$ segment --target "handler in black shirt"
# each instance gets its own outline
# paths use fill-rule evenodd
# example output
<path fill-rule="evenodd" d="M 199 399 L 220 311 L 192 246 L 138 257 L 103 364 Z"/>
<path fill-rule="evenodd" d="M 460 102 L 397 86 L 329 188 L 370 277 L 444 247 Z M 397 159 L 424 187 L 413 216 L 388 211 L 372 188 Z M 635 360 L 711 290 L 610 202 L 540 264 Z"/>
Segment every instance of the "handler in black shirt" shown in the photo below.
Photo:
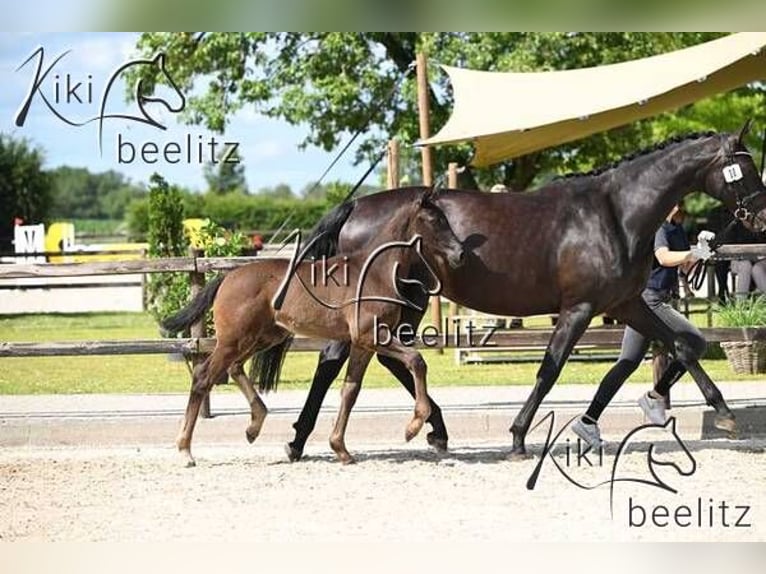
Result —
<path fill-rule="evenodd" d="M 700 244 L 691 249 L 682 225 L 673 222 L 673 218 L 679 209 L 676 205 L 655 235 L 654 247 L 655 261 L 647 286 L 641 294 L 649 307 L 664 323 L 683 336 L 692 346 L 704 348 L 706 343 L 701 331 L 671 306 L 671 302 L 678 289 L 678 268 L 688 268 L 698 259 L 708 259 L 711 255 L 710 250 Z M 600 415 L 629 376 L 636 370 L 647 353 L 650 341 L 634 329 L 626 326 L 618 360 L 603 379 L 594 398 L 584 416 L 572 425 L 572 430 L 582 439 L 596 449 L 602 444 L 598 423 Z M 664 424 L 666 420 L 664 396 L 685 371 L 679 362 L 673 361 L 657 386 L 639 399 L 639 404 L 650 421 L 656 424 Z M 713 233 L 702 231 L 700 235 L 705 234 L 707 240 L 712 239 Z"/>

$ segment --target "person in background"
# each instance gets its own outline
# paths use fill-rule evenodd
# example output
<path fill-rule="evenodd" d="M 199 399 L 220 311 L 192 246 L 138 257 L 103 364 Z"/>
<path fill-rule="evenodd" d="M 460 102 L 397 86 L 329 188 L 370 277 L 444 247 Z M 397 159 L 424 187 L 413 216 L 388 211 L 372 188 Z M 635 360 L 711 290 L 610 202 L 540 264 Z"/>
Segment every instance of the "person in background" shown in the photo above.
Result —
<path fill-rule="evenodd" d="M 708 259 L 712 254 L 707 244 L 701 241 L 691 249 L 684 228 L 674 220 L 680 206 L 675 206 L 655 235 L 654 244 L 655 261 L 646 287 L 641 296 L 658 318 L 680 335 L 692 346 L 705 349 L 706 342 L 701 332 L 670 304 L 678 289 L 679 282 L 678 269 L 688 269 L 699 259 Z M 595 449 L 602 445 L 598 421 L 603 411 L 630 375 L 637 369 L 647 352 L 651 341 L 630 327 L 625 327 L 619 359 L 605 376 L 585 414 L 572 425 L 573 433 Z M 655 387 L 639 399 L 639 405 L 651 423 L 662 424 L 666 421 L 665 398 L 670 388 L 684 373 L 684 368 L 679 362 L 673 361 Z M 711 232 L 701 231 L 700 237 L 709 242 L 715 236 Z"/>
<path fill-rule="evenodd" d="M 719 261 L 715 263 L 716 277 L 719 287 L 718 299 L 720 303 L 724 303 L 730 296 L 727 280 L 729 273 L 734 277 L 734 296 L 738 299 L 747 298 L 753 288 L 759 293 L 766 293 L 766 258 L 754 258 L 745 260 Z M 712 228 L 719 230 L 719 239 L 721 244 L 755 244 L 766 243 L 766 234 L 749 231 L 738 221 L 732 224 L 733 216 L 723 205 L 712 210 L 709 217 L 709 222 Z"/>
<path fill-rule="evenodd" d="M 761 257 L 752 259 L 736 260 L 731 261 L 731 272 L 734 277 L 734 297 L 739 300 L 746 299 L 753 288 L 759 294 L 766 294 L 766 258 Z M 747 243 L 766 243 L 766 235 L 762 233 L 751 232 L 738 222 L 733 229 L 731 241 L 726 242 L 740 244 Z"/>

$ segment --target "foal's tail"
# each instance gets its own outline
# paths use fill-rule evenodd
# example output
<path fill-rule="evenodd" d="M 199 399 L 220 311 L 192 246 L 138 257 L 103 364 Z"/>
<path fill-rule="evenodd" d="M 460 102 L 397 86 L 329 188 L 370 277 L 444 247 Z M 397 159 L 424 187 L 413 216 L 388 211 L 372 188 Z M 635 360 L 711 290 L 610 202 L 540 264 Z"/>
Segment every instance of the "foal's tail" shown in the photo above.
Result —
<path fill-rule="evenodd" d="M 211 308 L 218 290 L 226 275 L 221 274 L 217 276 L 206 285 L 187 306 L 182 309 L 175 314 L 162 320 L 160 324 L 163 336 L 170 336 L 185 330 L 204 316 L 207 311 Z"/>

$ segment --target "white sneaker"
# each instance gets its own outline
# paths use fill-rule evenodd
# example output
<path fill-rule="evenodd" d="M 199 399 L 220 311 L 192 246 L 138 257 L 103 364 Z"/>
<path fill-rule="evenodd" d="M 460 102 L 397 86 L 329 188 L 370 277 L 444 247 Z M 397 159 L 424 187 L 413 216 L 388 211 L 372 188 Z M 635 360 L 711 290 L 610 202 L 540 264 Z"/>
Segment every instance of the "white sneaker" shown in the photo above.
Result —
<path fill-rule="evenodd" d="M 600 430 L 597 423 L 591 424 L 584 423 L 581 418 L 578 418 L 571 426 L 572 431 L 582 440 L 589 445 L 592 449 L 597 450 L 605 445 L 600 436 Z"/>
<path fill-rule="evenodd" d="M 657 399 L 650 396 L 648 392 L 639 398 L 638 403 L 647 419 L 654 424 L 663 425 L 667 422 L 667 417 L 665 407 L 665 402 L 664 398 Z"/>

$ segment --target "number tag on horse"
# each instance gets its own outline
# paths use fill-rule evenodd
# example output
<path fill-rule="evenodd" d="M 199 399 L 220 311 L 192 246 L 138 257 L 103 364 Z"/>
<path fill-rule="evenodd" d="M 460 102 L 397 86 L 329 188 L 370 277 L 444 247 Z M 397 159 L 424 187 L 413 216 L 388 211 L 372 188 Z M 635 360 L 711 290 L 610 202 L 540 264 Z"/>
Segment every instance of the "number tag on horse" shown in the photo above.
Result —
<path fill-rule="evenodd" d="M 741 169 L 739 165 L 735 163 L 724 167 L 722 171 L 724 178 L 727 183 L 731 183 L 742 179 L 743 175 Z"/>

